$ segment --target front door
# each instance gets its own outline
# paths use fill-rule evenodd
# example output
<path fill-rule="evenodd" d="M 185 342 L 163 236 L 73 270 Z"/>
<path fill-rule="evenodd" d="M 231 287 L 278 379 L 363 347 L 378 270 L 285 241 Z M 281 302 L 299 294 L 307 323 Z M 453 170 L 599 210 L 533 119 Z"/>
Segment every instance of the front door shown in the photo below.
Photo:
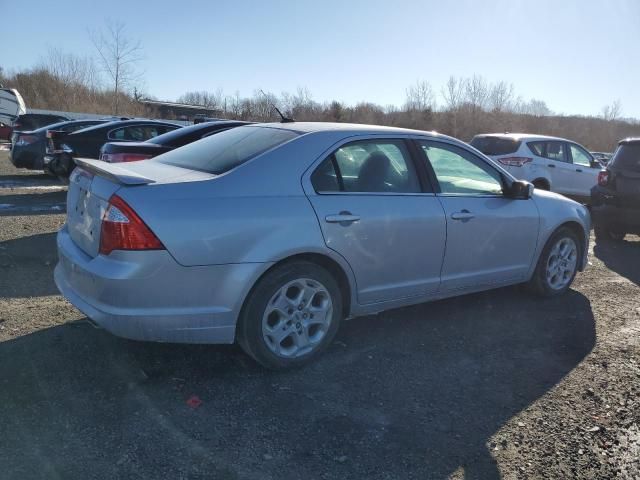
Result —
<path fill-rule="evenodd" d="M 445 291 L 481 288 L 495 284 L 514 283 L 525 280 L 534 259 L 539 227 L 539 214 L 533 200 L 518 200 L 506 198 L 503 194 L 503 174 L 486 160 L 465 149 L 445 142 L 419 140 L 418 143 L 425 155 L 440 190 L 437 194 L 446 214 L 447 230 L 447 242 L 441 277 L 441 289 Z"/>
<path fill-rule="evenodd" d="M 597 184 L 598 173 L 602 169 L 599 165 L 595 168 L 591 165 L 595 160 L 588 152 L 581 147 L 573 143 L 569 143 L 569 151 L 575 173 L 576 185 L 574 196 L 579 200 L 588 201 L 590 197 L 591 188 Z"/>
<path fill-rule="evenodd" d="M 443 209 L 434 194 L 425 188 L 425 182 L 420 180 L 406 140 L 390 138 L 376 138 L 346 143 L 329 155 L 311 175 L 312 192 L 307 192 L 317 216 L 327 246 L 343 256 L 351 267 L 356 277 L 358 303 L 367 304 L 423 295 L 437 291 L 440 281 L 440 272 L 445 245 L 446 227 Z"/>

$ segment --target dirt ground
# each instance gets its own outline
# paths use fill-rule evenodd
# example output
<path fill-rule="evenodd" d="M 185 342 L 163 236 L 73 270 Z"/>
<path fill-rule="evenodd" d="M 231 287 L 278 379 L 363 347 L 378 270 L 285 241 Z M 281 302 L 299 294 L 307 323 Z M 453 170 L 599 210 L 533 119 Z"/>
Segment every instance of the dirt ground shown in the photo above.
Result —
<path fill-rule="evenodd" d="M 572 290 L 561 298 L 539 301 L 515 287 L 397 310 L 346 322 L 326 355 L 307 368 L 287 373 L 266 372 L 234 346 L 198 346 L 139 343 L 120 339 L 91 326 L 80 313 L 58 295 L 51 276 L 56 261 L 55 232 L 64 222 L 65 189 L 46 177 L 13 169 L 5 152 L 0 152 L 0 479 L 102 479 L 125 478 L 208 479 L 409 479 L 640 478 L 640 240 L 634 236 L 619 244 L 592 246 L 589 268 L 578 276 Z"/>

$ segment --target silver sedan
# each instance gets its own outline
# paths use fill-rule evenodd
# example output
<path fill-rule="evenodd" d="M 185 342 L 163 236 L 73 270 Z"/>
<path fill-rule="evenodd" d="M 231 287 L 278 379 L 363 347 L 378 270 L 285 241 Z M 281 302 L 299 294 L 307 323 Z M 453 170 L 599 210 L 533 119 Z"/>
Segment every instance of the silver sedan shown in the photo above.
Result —
<path fill-rule="evenodd" d="M 150 160 L 122 165 L 80 159 L 69 184 L 67 221 L 57 236 L 59 259 L 54 278 L 61 293 L 92 320 L 117 336 L 150 341 L 197 343 L 239 343 L 250 356 L 271 369 L 298 366 L 314 358 L 332 341 L 342 319 L 378 312 L 382 310 L 524 282 L 536 293 L 550 296 L 563 294 L 587 261 L 590 215 L 583 205 L 517 180 L 475 149 L 455 139 L 434 133 L 376 126 L 321 123 L 288 123 L 244 126 L 209 137 Z"/>

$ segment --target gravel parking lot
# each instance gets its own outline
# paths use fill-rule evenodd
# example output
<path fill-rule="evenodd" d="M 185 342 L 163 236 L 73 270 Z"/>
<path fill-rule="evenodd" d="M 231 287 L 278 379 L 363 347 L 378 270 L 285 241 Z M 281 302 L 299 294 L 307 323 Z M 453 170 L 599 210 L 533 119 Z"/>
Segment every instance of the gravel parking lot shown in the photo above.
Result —
<path fill-rule="evenodd" d="M 138 343 L 117 338 L 90 325 L 79 312 L 58 295 L 51 276 L 56 261 L 55 233 L 64 221 L 65 189 L 48 177 L 14 169 L 5 151 L 0 156 L 0 477 L 8 479 L 137 478 L 214 479 L 417 478 L 640 478 L 640 238 L 630 236 L 621 244 L 593 245 L 589 266 L 564 298 L 537 300 L 515 287 L 412 307 L 346 322 L 326 355 L 308 368 L 286 373 L 265 372 L 234 346 L 194 346 Z"/>

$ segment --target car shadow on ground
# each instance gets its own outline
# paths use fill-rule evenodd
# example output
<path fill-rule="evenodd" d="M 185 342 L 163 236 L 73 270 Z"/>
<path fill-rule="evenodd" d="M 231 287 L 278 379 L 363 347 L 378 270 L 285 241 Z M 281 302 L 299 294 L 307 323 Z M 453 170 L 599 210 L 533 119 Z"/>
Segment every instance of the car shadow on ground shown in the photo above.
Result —
<path fill-rule="evenodd" d="M 345 322 L 331 348 L 311 366 L 284 373 L 266 372 L 234 346 L 204 346 L 139 343 L 116 338 L 84 321 L 70 323 L 0 343 L 0 464 L 8 478 L 251 478 L 272 479 L 329 478 L 444 478 L 461 468 L 467 478 L 498 479 L 501 475 L 486 443 L 502 425 L 556 385 L 589 354 L 595 343 L 594 319 L 588 299 L 574 290 L 557 299 L 536 299 L 510 288 L 401 309 Z"/>
<path fill-rule="evenodd" d="M 0 242 L 0 298 L 38 297 L 56 294 L 59 293 L 53 281 L 53 271 L 57 258 L 55 233 L 33 235 Z"/>
<path fill-rule="evenodd" d="M 66 214 L 66 191 L 50 191 L 42 193 L 0 195 L 0 216 L 24 216 L 54 214 Z"/>
<path fill-rule="evenodd" d="M 598 258 L 611 270 L 628 279 L 638 285 L 640 285 L 640 242 L 637 237 L 631 236 L 627 236 L 625 241 L 613 241 L 597 242 L 594 246 L 594 255 Z"/>

